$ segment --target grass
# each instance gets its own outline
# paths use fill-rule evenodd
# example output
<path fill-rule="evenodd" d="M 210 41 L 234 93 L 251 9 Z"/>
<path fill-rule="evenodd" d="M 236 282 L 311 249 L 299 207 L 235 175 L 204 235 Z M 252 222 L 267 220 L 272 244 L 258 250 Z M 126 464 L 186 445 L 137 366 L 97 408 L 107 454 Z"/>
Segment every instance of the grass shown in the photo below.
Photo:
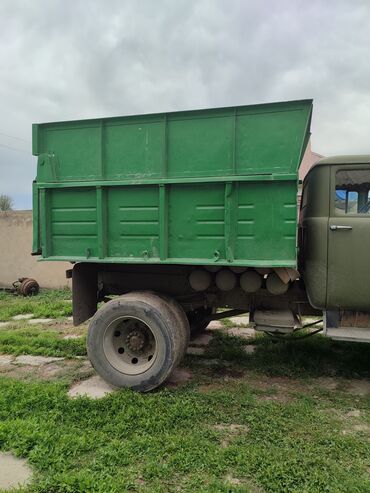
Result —
<path fill-rule="evenodd" d="M 42 327 L 34 327 L 0 331 L 0 353 L 18 355 L 22 354 L 39 355 L 61 357 L 71 358 L 77 356 L 82 356 L 86 355 L 86 338 L 72 339 L 62 339 L 60 335 L 55 332 L 50 331 Z"/>
<path fill-rule="evenodd" d="M 72 315 L 71 293 L 70 290 L 64 289 L 58 290 L 41 290 L 40 294 L 36 296 L 26 298 L 5 292 L 0 292 L 0 321 L 7 321 L 11 320 L 13 316 L 21 314 L 32 313 L 35 318 L 57 318 Z"/>
<path fill-rule="evenodd" d="M 216 493 L 294 493 L 370 493 L 370 397 L 348 392 L 347 385 L 369 377 L 370 346 L 336 342 L 317 336 L 297 342 L 272 342 L 264 335 L 248 340 L 216 333 L 204 356 L 187 356 L 182 364 L 192 371 L 192 378 L 187 384 L 177 387 L 164 387 L 150 394 L 141 395 L 125 389 L 97 401 L 82 398 L 72 400 L 67 397 L 67 381 L 21 381 L 5 376 L 0 377 L 0 449 L 27 458 L 35 471 L 33 482 L 21 491 L 25 493 L 100 493 L 173 493 L 203 492 Z M 69 357 L 84 354 L 84 339 L 64 340 L 62 327 L 28 326 L 25 321 L 0 330 L 0 352 L 16 354 L 40 354 Z M 66 293 L 43 293 L 38 303 L 48 305 L 54 318 L 59 309 L 58 302 L 68 298 Z M 4 313 L 6 304 L 36 303 L 36 298 L 30 300 L 0 295 L 0 313 Z M 336 383 L 339 390 L 326 388 L 319 383 L 324 375 Z M 242 348 L 247 344 L 254 344 L 256 352 L 247 355 Z"/>
<path fill-rule="evenodd" d="M 147 395 L 139 395 L 127 390 L 110 396 L 100 401 L 92 401 L 82 398 L 72 402 L 66 396 L 66 388 L 59 384 L 27 384 L 3 378 L 0 382 L 0 447 L 4 450 L 13 450 L 18 456 L 27 457 L 37 472 L 33 485 L 26 491 L 43 492 L 179 492 L 249 492 L 257 491 L 276 492 L 368 492 L 370 484 L 366 468 L 369 464 L 370 446 L 365 436 L 360 431 L 343 435 L 337 414 L 327 412 L 328 408 L 334 407 L 344 415 L 354 407 L 354 400 L 342 395 L 340 399 L 323 394 L 315 399 L 311 396 L 299 395 L 292 402 L 286 403 L 259 401 L 260 394 L 244 383 L 231 385 L 203 394 L 195 382 L 180 390 L 163 390 Z M 356 406 L 369 420 L 369 402 L 365 399 L 357 399 Z M 235 423 L 243 426 L 243 433 L 228 434 L 228 426 Z M 228 484 L 227 478 L 238 479 L 238 485 Z"/>
<path fill-rule="evenodd" d="M 347 343 L 334 341 L 319 335 L 301 340 L 297 334 L 297 341 L 273 341 L 267 336 L 258 334 L 255 338 L 247 340 L 217 332 L 205 356 L 207 358 L 220 358 L 224 361 L 232 363 L 234 367 L 241 367 L 245 369 L 254 370 L 269 376 L 282 376 L 303 378 L 325 376 L 337 376 L 353 378 L 370 378 L 370 345 L 357 343 Z M 247 344 L 255 346 L 255 352 L 247 355 L 243 349 Z"/>

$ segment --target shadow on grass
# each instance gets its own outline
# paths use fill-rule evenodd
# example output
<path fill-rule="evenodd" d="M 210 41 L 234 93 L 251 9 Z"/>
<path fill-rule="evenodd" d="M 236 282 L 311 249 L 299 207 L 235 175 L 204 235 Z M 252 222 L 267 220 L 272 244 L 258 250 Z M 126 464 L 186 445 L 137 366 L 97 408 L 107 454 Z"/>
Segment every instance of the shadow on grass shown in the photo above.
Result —
<path fill-rule="evenodd" d="M 307 339 L 292 341 L 276 341 L 267 336 L 262 335 L 252 339 L 247 340 L 217 332 L 205 354 L 204 358 L 218 360 L 218 366 L 227 366 L 234 369 L 243 369 L 254 370 L 272 376 L 308 377 L 329 376 L 340 376 L 350 378 L 370 378 L 370 345 L 365 343 L 354 343 L 335 341 L 329 339 L 321 335 L 315 335 Z M 251 354 L 246 354 L 244 347 L 248 345 L 255 345 L 255 351 Z"/>

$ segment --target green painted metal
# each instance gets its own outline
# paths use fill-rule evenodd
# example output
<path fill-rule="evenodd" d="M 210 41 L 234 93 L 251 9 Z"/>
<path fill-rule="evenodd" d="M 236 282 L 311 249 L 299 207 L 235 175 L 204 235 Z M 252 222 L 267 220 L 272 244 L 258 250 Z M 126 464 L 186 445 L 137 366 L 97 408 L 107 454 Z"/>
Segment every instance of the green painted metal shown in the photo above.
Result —
<path fill-rule="evenodd" d="M 52 260 L 91 261 L 127 263 L 131 262 L 240 265 L 267 266 L 296 266 L 296 237 L 297 173 L 309 136 L 312 100 L 172 113 L 41 124 L 33 125 L 33 153 L 38 156 L 37 177 L 34 187 L 34 251 L 41 251 L 43 259 Z"/>

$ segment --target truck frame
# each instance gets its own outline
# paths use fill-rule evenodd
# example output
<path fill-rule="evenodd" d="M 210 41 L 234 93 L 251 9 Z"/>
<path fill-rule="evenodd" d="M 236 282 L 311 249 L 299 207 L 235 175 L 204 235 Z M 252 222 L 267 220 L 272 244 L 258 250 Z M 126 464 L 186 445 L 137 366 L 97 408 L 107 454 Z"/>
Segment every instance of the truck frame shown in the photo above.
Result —
<path fill-rule="evenodd" d="M 37 177 L 33 185 L 34 255 L 41 255 L 41 260 L 70 261 L 73 266 L 67 273 L 72 279 L 74 324 L 79 324 L 91 318 L 88 336 L 88 355 L 97 372 L 112 385 L 146 392 L 163 383 L 183 357 L 191 332 L 203 330 L 210 321 L 248 311 L 256 329 L 278 336 L 302 329 L 302 316 L 309 315 L 324 319 L 324 334 L 337 339 L 370 342 L 370 265 L 368 258 L 370 239 L 370 156 L 348 156 L 324 159 L 310 170 L 304 181 L 299 222 L 297 212 L 298 172 L 310 135 L 312 99 L 249 106 L 40 124 L 33 125 L 33 154 L 38 156 Z"/>

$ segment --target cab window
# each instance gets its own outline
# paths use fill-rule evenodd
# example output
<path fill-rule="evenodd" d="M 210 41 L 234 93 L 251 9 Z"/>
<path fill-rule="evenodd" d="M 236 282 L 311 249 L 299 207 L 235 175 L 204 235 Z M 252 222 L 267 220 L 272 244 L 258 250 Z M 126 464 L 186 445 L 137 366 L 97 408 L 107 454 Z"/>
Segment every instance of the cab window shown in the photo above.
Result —
<path fill-rule="evenodd" d="M 364 169 L 362 170 L 343 170 L 337 171 L 336 176 L 335 205 L 335 210 L 338 215 L 370 215 L 370 169 Z"/>

